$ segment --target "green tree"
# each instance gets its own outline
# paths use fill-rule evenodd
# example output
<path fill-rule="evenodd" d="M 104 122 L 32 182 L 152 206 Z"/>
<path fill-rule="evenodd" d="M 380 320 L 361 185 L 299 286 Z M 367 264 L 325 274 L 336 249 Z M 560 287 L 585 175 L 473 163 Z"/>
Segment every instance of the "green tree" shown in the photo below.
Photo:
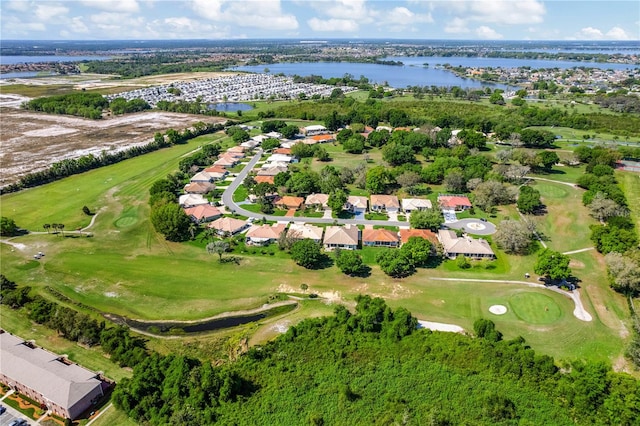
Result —
<path fill-rule="evenodd" d="M 292 139 L 298 134 L 300 130 L 298 126 L 292 125 L 288 125 L 279 130 L 281 131 L 280 132 L 284 138 L 291 139 Z"/>
<path fill-rule="evenodd" d="M 431 208 L 412 212 L 410 216 L 410 224 L 412 228 L 421 229 L 429 229 L 435 231 L 440 228 L 440 226 L 444 221 L 444 217 L 441 211 L 435 208 Z"/>
<path fill-rule="evenodd" d="M 415 266 L 422 266 L 426 264 L 430 255 L 431 255 L 433 246 L 429 241 L 423 238 L 419 237 L 410 237 L 409 239 L 400 249 L 401 252 L 405 253 Z"/>
<path fill-rule="evenodd" d="M 496 90 L 490 95 L 489 100 L 489 102 L 493 104 L 501 105 L 505 105 L 505 101 L 500 90 Z"/>
<path fill-rule="evenodd" d="M 279 147 L 280 145 L 280 140 L 275 138 L 269 138 L 265 140 L 264 140 L 261 145 L 264 151 L 268 151 Z"/>
<path fill-rule="evenodd" d="M 152 209 L 151 214 L 151 221 L 156 231 L 164 235 L 165 239 L 172 241 L 183 241 L 188 239 L 189 227 L 191 221 L 182 208 L 177 203 L 168 203 L 159 205 Z"/>
<path fill-rule="evenodd" d="M 605 257 L 606 265 L 612 288 L 619 292 L 626 294 L 637 294 L 640 290 L 640 262 L 633 257 L 614 252 L 610 252 Z M 636 254 L 636 258 L 640 257 Z"/>
<path fill-rule="evenodd" d="M 568 278 L 571 276 L 571 270 L 568 265 L 570 261 L 569 257 L 558 252 L 546 249 L 539 253 L 537 260 L 534 266 L 534 270 L 536 274 L 547 277 L 553 280 L 558 280 Z"/>
<path fill-rule="evenodd" d="M 415 266 L 412 260 L 409 256 L 406 251 L 404 251 L 393 249 L 387 249 L 387 250 L 380 252 L 376 255 L 376 261 L 384 273 L 395 278 L 400 278 L 408 276 L 415 272 Z"/>
<path fill-rule="evenodd" d="M 344 274 L 353 276 L 353 275 L 360 275 L 365 267 L 362 258 L 356 251 L 350 250 L 344 250 L 336 249 L 334 254 L 335 258 L 335 264 Z"/>
<path fill-rule="evenodd" d="M 0 219 L 0 236 L 14 236 L 18 234 L 19 229 L 14 220 L 3 215 Z"/>
<path fill-rule="evenodd" d="M 343 147 L 344 151 L 349 153 L 356 154 L 361 154 L 364 150 L 364 138 L 359 134 L 353 136 L 345 141 L 344 140 Z"/>
<path fill-rule="evenodd" d="M 415 162 L 415 157 L 413 149 L 409 146 L 405 145 L 401 145 L 396 143 L 391 143 L 386 145 L 382 148 L 382 152 L 383 160 L 387 162 L 393 166 L 398 166 L 404 164 L 411 163 Z"/>
<path fill-rule="evenodd" d="M 219 257 L 220 262 L 224 253 L 228 250 L 230 246 L 228 242 L 223 240 L 217 240 L 207 244 L 206 249 L 209 254 L 217 254 Z"/>
<path fill-rule="evenodd" d="M 540 192 L 533 188 L 528 186 L 521 186 L 519 192 L 517 202 L 517 206 L 520 212 L 524 213 L 529 214 L 536 212 L 542 205 L 540 198 Z"/>
<path fill-rule="evenodd" d="M 504 220 L 498 225 L 497 230 L 492 239 L 507 253 L 524 254 L 526 253 L 531 245 L 533 233 L 529 226 L 527 224 L 520 221 L 510 220 Z"/>
<path fill-rule="evenodd" d="M 341 212 L 348 198 L 346 193 L 342 190 L 337 190 L 329 194 L 327 204 L 332 211 L 337 214 Z"/>
<path fill-rule="evenodd" d="M 541 151 L 536 156 L 537 161 L 541 164 L 543 169 L 547 171 L 550 171 L 554 165 L 558 163 L 560 160 L 558 156 L 555 152 L 551 151 Z"/>
<path fill-rule="evenodd" d="M 322 263 L 324 259 L 324 254 L 322 253 L 320 244 L 310 239 L 303 239 L 296 242 L 292 245 L 290 250 L 291 258 L 299 265 L 309 269 L 313 269 L 319 267 Z"/>
<path fill-rule="evenodd" d="M 366 176 L 365 180 L 366 184 L 366 189 L 370 191 L 373 194 L 382 194 L 386 191 L 387 187 L 391 182 L 391 177 L 387 169 L 382 166 L 376 166 L 371 168 L 366 172 Z"/>

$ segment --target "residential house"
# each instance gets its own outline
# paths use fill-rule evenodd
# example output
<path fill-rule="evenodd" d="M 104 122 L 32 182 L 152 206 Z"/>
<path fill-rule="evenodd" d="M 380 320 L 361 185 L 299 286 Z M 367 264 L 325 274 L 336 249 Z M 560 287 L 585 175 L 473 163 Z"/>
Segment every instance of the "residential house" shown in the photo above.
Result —
<path fill-rule="evenodd" d="M 250 225 L 245 221 L 228 217 L 222 217 L 212 222 L 207 225 L 208 227 L 216 230 L 219 235 L 234 235 L 246 229 Z"/>
<path fill-rule="evenodd" d="M 432 204 L 430 200 L 426 199 L 406 198 L 402 200 L 402 210 L 407 213 L 410 213 L 417 210 L 420 211 L 432 208 Z"/>
<path fill-rule="evenodd" d="M 324 209 L 328 208 L 328 201 L 329 195 L 325 194 L 311 194 L 306 197 L 305 201 L 305 205 L 307 208 L 320 209 Z"/>
<path fill-rule="evenodd" d="M 240 146 L 246 148 L 247 150 L 251 150 L 260 145 L 260 142 L 256 141 L 258 140 L 251 139 L 247 141 L 241 143 Z"/>
<path fill-rule="evenodd" d="M 440 243 L 436 234 L 430 230 L 424 229 L 400 229 L 399 233 L 401 244 L 404 244 L 408 242 L 411 237 L 417 237 L 425 239 L 432 243 L 434 246 Z"/>
<path fill-rule="evenodd" d="M 439 195 L 437 200 L 439 205 L 441 209 L 445 210 L 449 210 L 462 211 L 473 207 L 468 197 L 463 195 Z"/>
<path fill-rule="evenodd" d="M 237 159 L 228 157 L 222 157 L 221 155 L 221 157 L 217 159 L 214 163 L 214 165 L 220 166 L 226 168 L 231 168 L 235 166 L 239 162 Z"/>
<path fill-rule="evenodd" d="M 274 155 L 275 154 L 290 155 L 291 155 L 291 148 L 286 148 L 281 147 L 277 148 L 272 151 Z"/>
<path fill-rule="evenodd" d="M 305 200 L 301 197 L 287 196 L 282 196 L 274 200 L 274 204 L 277 208 L 286 209 L 299 209 L 303 204 Z"/>
<path fill-rule="evenodd" d="M 287 236 L 294 239 L 310 239 L 318 243 L 321 243 L 324 230 L 322 227 L 313 225 L 301 223 L 292 223 L 289 228 L 287 232 Z"/>
<path fill-rule="evenodd" d="M 213 165 L 204 169 L 203 171 L 206 172 L 215 177 L 218 174 L 222 175 L 222 177 L 226 177 L 227 176 L 229 172 L 223 167 L 215 165 Z"/>
<path fill-rule="evenodd" d="M 329 133 L 329 131 L 325 126 L 321 125 L 311 125 L 304 127 L 302 130 L 302 134 L 307 137 Z"/>
<path fill-rule="evenodd" d="M 209 201 L 199 194 L 185 194 L 179 196 L 179 205 L 185 208 L 194 207 L 198 205 L 209 204 Z"/>
<path fill-rule="evenodd" d="M 278 132 L 274 131 L 267 133 L 264 135 L 268 137 L 267 138 L 281 139 L 282 138 L 282 134 Z"/>
<path fill-rule="evenodd" d="M 104 391 L 110 386 L 102 380 L 98 374 L 71 362 L 64 357 L 37 347 L 33 344 L 0 329 L 0 382 L 8 387 L 41 405 L 54 414 L 63 418 L 76 419 L 84 412 L 94 407 L 97 402 L 104 396 Z"/>
<path fill-rule="evenodd" d="M 381 195 L 377 194 L 370 196 L 370 207 L 372 211 L 380 212 L 395 213 L 399 212 L 400 208 L 400 203 L 397 197 L 393 195 Z"/>
<path fill-rule="evenodd" d="M 295 157 L 290 155 L 280 154 L 272 154 L 271 156 L 267 158 L 266 162 L 269 163 L 297 163 L 299 160 Z"/>
<path fill-rule="evenodd" d="M 245 157 L 244 152 L 232 151 L 235 148 L 239 148 L 237 147 L 233 147 L 231 148 L 230 148 L 225 152 L 219 155 L 219 158 L 231 158 L 240 159 Z"/>
<path fill-rule="evenodd" d="M 249 140 L 252 140 L 258 143 L 259 144 L 260 144 L 265 141 L 263 140 L 269 139 L 269 137 L 263 134 L 255 136 L 254 136 Z"/>
<path fill-rule="evenodd" d="M 363 246 L 382 247 L 398 247 L 400 239 L 397 233 L 383 228 L 375 229 L 365 228 L 362 232 L 362 242 Z"/>
<path fill-rule="evenodd" d="M 356 225 L 347 224 L 343 227 L 339 226 L 330 226 L 326 228 L 323 243 L 325 250 L 333 250 L 337 248 L 351 250 L 357 250 L 360 238 L 360 231 Z"/>
<path fill-rule="evenodd" d="M 496 258 L 495 254 L 486 240 L 482 239 L 474 239 L 466 235 L 458 237 L 454 231 L 448 230 L 438 230 L 438 238 L 443 248 L 445 256 L 451 259 L 454 259 L 458 256 L 462 256 L 474 259 L 480 259 L 485 258 L 492 259 Z"/>
<path fill-rule="evenodd" d="M 265 183 L 274 184 L 275 178 L 275 176 L 267 176 L 259 175 L 254 177 L 255 182 L 259 184 L 260 183 Z"/>
<path fill-rule="evenodd" d="M 228 148 L 226 152 L 231 153 L 242 153 L 244 158 L 244 153 L 246 150 L 246 148 L 241 145 L 237 146 L 235 146 Z"/>
<path fill-rule="evenodd" d="M 185 193 L 196 194 L 205 194 L 209 192 L 214 189 L 215 189 L 215 185 L 207 182 L 193 182 L 185 185 L 184 190 Z"/>
<path fill-rule="evenodd" d="M 368 205 L 368 201 L 367 197 L 361 196 L 348 196 L 347 202 L 345 205 L 345 209 L 353 213 L 366 213 Z"/>
<path fill-rule="evenodd" d="M 286 230 L 286 224 L 277 223 L 279 224 L 267 225 L 268 224 L 260 225 L 252 225 L 246 233 L 246 243 L 252 245 L 267 245 L 278 240 L 279 236 Z"/>
<path fill-rule="evenodd" d="M 190 182 L 193 183 L 197 182 L 206 183 L 211 183 L 214 179 L 214 178 L 210 173 L 203 171 L 196 173 L 195 175 L 190 178 Z"/>
<path fill-rule="evenodd" d="M 335 141 L 335 135 L 331 134 L 322 134 L 320 135 L 316 135 L 305 138 L 303 141 L 304 144 L 312 145 L 320 143 L 327 143 Z"/>
<path fill-rule="evenodd" d="M 202 204 L 194 207 L 185 208 L 184 210 L 187 215 L 195 222 L 200 223 L 210 222 L 222 216 L 222 214 L 219 209 L 209 204 Z"/>
<path fill-rule="evenodd" d="M 287 172 L 288 169 L 286 167 L 276 166 L 272 166 L 274 167 L 261 168 L 257 173 L 258 176 L 275 176 L 280 173 Z"/>

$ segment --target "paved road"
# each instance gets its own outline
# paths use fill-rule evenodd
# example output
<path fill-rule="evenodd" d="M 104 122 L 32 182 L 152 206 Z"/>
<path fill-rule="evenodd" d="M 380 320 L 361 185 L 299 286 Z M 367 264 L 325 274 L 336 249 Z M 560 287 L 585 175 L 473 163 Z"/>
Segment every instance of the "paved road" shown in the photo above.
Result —
<path fill-rule="evenodd" d="M 251 217 L 258 219 L 265 218 L 270 221 L 281 221 L 311 223 L 334 224 L 379 225 L 409 228 L 409 222 L 382 220 L 350 219 L 316 218 L 304 217 L 288 217 L 268 215 L 253 212 L 243 209 L 241 204 L 233 201 L 233 194 L 249 173 L 255 166 L 262 156 L 263 151 L 260 149 L 229 186 L 224 191 L 222 197 L 222 203 L 226 206 L 229 211 L 233 211 L 244 216 Z M 473 219 L 466 219 L 446 225 L 452 228 L 460 228 L 471 222 L 476 222 L 486 225 L 486 229 L 478 231 L 473 230 L 472 234 L 484 235 L 488 235 L 495 232 L 495 226 L 488 222 L 483 222 Z"/>
<path fill-rule="evenodd" d="M 233 194 L 248 174 L 255 166 L 260 159 L 263 151 L 259 150 L 258 152 L 238 175 L 234 181 L 224 190 L 222 197 L 222 202 L 230 212 L 232 210 L 241 215 L 258 219 L 265 218 L 269 221 L 286 221 L 293 222 L 316 223 L 331 224 L 335 223 L 340 224 L 361 224 L 409 227 L 409 222 L 377 220 L 353 219 L 314 218 L 304 217 L 288 217 L 268 215 L 253 212 L 243 209 L 241 205 L 233 201 Z"/>

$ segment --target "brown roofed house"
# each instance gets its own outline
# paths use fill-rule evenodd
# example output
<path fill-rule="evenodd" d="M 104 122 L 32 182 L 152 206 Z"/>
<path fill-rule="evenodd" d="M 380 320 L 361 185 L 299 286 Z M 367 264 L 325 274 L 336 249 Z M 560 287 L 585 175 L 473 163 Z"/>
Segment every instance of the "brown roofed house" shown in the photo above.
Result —
<path fill-rule="evenodd" d="M 456 232 L 449 230 L 438 230 L 438 237 L 443 247 L 445 256 L 451 259 L 461 256 L 475 259 L 486 258 L 492 259 L 496 258 L 495 254 L 486 240 L 482 239 L 474 239 L 468 236 L 457 237 Z"/>
<path fill-rule="evenodd" d="M 347 224 L 343 227 L 339 226 L 330 226 L 326 228 L 323 243 L 325 250 L 333 250 L 336 248 L 351 250 L 357 250 L 360 237 L 360 231 L 356 225 Z"/>
<path fill-rule="evenodd" d="M 281 148 L 277 148 L 272 151 L 275 154 L 291 155 L 291 148 L 287 148 L 279 147 Z"/>
<path fill-rule="evenodd" d="M 410 238 L 415 237 L 426 239 L 434 245 L 438 244 L 439 242 L 437 235 L 433 232 L 429 230 L 425 229 L 400 229 L 399 233 L 401 244 L 407 243 Z"/>
<path fill-rule="evenodd" d="M 274 184 L 275 178 L 275 176 L 265 176 L 257 175 L 259 176 L 255 176 L 254 179 L 256 183 L 265 183 Z"/>
<path fill-rule="evenodd" d="M 185 212 L 194 222 L 199 223 L 210 222 L 220 217 L 222 214 L 219 209 L 215 207 L 208 204 L 205 204 L 183 209 Z"/>
<path fill-rule="evenodd" d="M 400 208 L 400 203 L 397 196 L 391 195 L 382 195 L 376 194 L 370 196 L 370 204 L 371 210 L 380 212 L 384 211 L 392 213 L 395 212 L 399 212 Z"/>
<path fill-rule="evenodd" d="M 311 194 L 306 197 L 305 202 L 305 206 L 308 208 L 324 209 L 328 207 L 327 203 L 328 201 L 329 195 L 325 194 Z"/>
<path fill-rule="evenodd" d="M 382 229 L 371 229 L 365 228 L 362 232 L 362 239 L 363 245 L 377 247 L 397 247 L 399 244 L 399 238 L 396 232 L 381 228 Z"/>
<path fill-rule="evenodd" d="M 215 189 L 215 185 L 207 182 L 193 182 L 185 185 L 184 189 L 185 193 L 198 194 L 205 194 L 209 192 L 214 189 Z"/>
<path fill-rule="evenodd" d="M 438 195 L 438 203 L 442 209 L 452 209 L 458 211 L 466 210 L 472 207 L 472 204 L 467 196 L 459 195 Z"/>
<path fill-rule="evenodd" d="M 249 226 L 247 222 L 241 220 L 228 217 L 222 217 L 210 223 L 206 226 L 209 228 L 215 229 L 219 235 L 233 235 L 243 230 Z"/>
<path fill-rule="evenodd" d="M 234 146 L 227 149 L 227 152 L 244 153 L 246 150 L 246 148 L 242 146 Z"/>
<path fill-rule="evenodd" d="M 208 167 L 203 170 L 205 172 L 214 174 L 216 173 L 220 173 L 224 175 L 226 175 L 229 173 L 225 168 L 220 166 L 213 165 Z"/>
<path fill-rule="evenodd" d="M 368 201 L 367 197 L 361 196 L 355 196 L 349 195 L 347 201 L 345 205 L 345 209 L 351 211 L 352 213 L 365 212 L 367 211 Z"/>
<path fill-rule="evenodd" d="M 246 233 L 247 241 L 246 239 L 247 244 L 254 245 L 267 245 L 277 240 L 286 228 L 286 224 L 277 224 L 269 225 L 265 224 L 263 225 L 252 225 Z"/>
<path fill-rule="evenodd" d="M 274 205 L 279 208 L 286 209 L 298 209 L 302 206 L 304 202 L 304 198 L 300 197 L 287 196 L 283 196 L 274 200 Z"/>

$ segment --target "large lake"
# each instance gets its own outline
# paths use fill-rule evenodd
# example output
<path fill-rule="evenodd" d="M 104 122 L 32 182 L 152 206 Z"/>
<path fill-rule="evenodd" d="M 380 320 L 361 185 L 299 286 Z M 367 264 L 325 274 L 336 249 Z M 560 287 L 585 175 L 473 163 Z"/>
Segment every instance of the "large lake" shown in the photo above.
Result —
<path fill-rule="evenodd" d="M 591 67 L 605 69 L 620 69 L 639 68 L 633 65 L 585 62 L 511 59 L 504 58 L 428 57 L 389 57 L 385 60 L 401 61 L 405 66 L 396 66 L 373 64 L 338 62 L 316 62 L 282 63 L 263 65 L 237 67 L 232 70 L 262 73 L 267 69 L 272 74 L 298 75 L 302 76 L 319 75 L 325 78 L 340 77 L 346 74 L 350 74 L 357 78 L 364 74 L 371 82 L 378 83 L 386 82 L 392 87 L 401 88 L 409 86 L 434 86 L 473 88 L 489 87 L 507 89 L 504 85 L 480 82 L 476 80 L 459 77 L 453 73 L 437 67 L 437 65 L 449 64 L 454 66 L 477 67 L 495 67 L 514 68 L 527 66 L 533 68 L 555 68 L 566 69 L 576 67 Z"/>
<path fill-rule="evenodd" d="M 106 60 L 112 58 L 109 56 L 75 56 L 53 55 L 31 56 L 23 55 L 21 56 L 0 56 L 0 64 L 4 65 L 8 65 L 26 63 L 62 62 L 75 62 L 93 60 Z"/>

